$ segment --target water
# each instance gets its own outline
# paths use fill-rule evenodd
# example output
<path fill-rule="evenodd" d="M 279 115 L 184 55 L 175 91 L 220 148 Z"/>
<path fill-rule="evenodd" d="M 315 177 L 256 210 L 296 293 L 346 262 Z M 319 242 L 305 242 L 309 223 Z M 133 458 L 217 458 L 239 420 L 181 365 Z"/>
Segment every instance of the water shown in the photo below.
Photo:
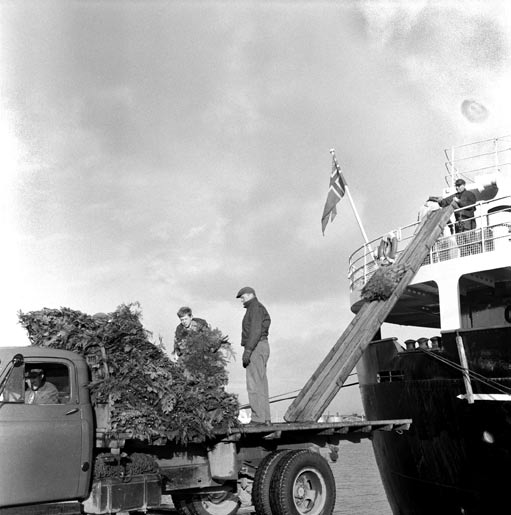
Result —
<path fill-rule="evenodd" d="M 339 459 L 333 463 L 329 460 L 336 482 L 336 503 L 333 515 L 393 515 L 383 488 L 373 453 L 371 442 L 367 439 L 363 439 L 359 444 L 341 440 L 339 448 Z"/>

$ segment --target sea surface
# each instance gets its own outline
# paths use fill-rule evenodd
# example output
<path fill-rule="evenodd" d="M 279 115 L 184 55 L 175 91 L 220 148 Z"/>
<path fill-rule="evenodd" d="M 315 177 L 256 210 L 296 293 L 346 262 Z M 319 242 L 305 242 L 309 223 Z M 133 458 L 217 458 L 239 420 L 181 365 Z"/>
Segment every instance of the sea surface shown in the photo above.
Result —
<path fill-rule="evenodd" d="M 336 482 L 336 503 L 334 511 L 334 515 L 392 515 L 379 474 L 373 453 L 371 442 L 367 439 L 363 439 L 359 444 L 341 440 L 339 448 L 339 459 L 333 463 L 329 460 Z"/>

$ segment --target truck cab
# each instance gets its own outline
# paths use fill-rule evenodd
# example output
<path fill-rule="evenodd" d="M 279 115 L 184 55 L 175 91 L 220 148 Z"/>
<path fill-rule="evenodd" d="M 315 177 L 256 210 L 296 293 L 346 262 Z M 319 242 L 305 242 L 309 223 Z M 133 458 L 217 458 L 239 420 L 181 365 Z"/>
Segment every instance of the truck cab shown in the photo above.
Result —
<path fill-rule="evenodd" d="M 89 373 L 86 361 L 76 353 L 34 346 L 0 348 L 0 462 L 0 497 L 2 506 L 6 506 L 83 499 L 87 497 L 91 481 L 94 426 L 93 413 L 88 389 Z M 53 393 L 50 399 L 35 400 L 31 384 L 30 373 L 33 369 L 42 371 L 45 388 Z"/>

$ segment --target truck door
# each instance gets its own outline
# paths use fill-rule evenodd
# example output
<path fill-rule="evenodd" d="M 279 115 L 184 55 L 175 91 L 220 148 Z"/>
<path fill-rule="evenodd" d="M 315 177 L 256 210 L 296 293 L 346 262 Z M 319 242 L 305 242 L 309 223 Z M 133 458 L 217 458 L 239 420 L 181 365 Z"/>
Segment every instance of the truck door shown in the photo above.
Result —
<path fill-rule="evenodd" d="M 0 469 L 0 506 L 71 499 L 85 496 L 83 474 L 88 476 L 89 472 L 82 471 L 83 460 L 82 451 L 82 442 L 87 441 L 83 432 L 92 430 L 82 420 L 82 408 L 80 404 L 76 370 L 73 363 L 65 359 L 55 358 L 32 361 L 30 357 L 11 380 L 21 382 L 21 395 L 13 393 L 9 401 L 0 404 L 0 458 L 2 465 Z M 43 374 L 42 386 L 38 387 L 30 385 L 36 379 L 30 379 L 41 370 Z"/>

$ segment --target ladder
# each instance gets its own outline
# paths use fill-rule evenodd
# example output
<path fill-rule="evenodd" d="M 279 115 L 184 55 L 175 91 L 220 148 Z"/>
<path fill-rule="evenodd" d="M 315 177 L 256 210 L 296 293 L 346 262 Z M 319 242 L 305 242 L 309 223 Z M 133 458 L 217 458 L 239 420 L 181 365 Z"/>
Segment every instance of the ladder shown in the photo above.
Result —
<path fill-rule="evenodd" d="M 364 303 L 359 311 L 289 407 L 284 416 L 287 422 L 317 421 L 342 386 L 349 375 L 402 294 L 413 279 L 434 244 L 441 235 L 454 210 L 453 205 L 431 212 L 420 227 L 414 238 L 398 257 L 395 263 L 396 267 L 400 265 L 406 269 L 390 297 L 384 300 L 376 300 Z"/>

